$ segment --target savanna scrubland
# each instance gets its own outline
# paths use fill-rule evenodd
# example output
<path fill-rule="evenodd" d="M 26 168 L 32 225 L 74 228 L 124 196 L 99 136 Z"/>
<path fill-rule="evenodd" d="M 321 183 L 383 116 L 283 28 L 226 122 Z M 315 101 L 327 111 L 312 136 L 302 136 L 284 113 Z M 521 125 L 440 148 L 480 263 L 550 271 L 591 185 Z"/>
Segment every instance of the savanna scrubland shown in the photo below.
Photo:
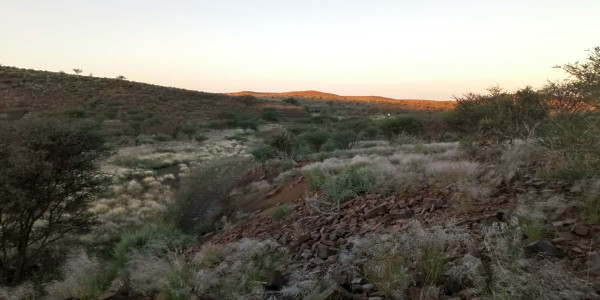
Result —
<path fill-rule="evenodd" d="M 109 79 L 0 67 L 0 298 L 17 299 L 598 299 L 600 275 L 600 176 L 600 48 L 594 48 L 584 61 L 558 66 L 571 76 L 567 80 L 508 92 L 494 86 L 487 94 L 467 94 L 457 98 L 452 110 L 414 110 L 371 102 L 331 101 L 297 98 L 263 98 L 202 93 Z"/>

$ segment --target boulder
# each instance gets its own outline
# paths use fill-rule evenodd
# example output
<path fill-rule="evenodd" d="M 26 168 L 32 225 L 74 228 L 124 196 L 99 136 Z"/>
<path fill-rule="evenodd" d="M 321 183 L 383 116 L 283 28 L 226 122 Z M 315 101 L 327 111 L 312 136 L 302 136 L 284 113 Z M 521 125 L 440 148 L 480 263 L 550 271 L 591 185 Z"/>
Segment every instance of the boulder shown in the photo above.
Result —
<path fill-rule="evenodd" d="M 365 214 L 365 218 L 371 218 L 376 216 L 380 214 L 383 214 L 386 210 L 386 209 L 385 205 L 381 205 L 366 211 Z"/>
<path fill-rule="evenodd" d="M 582 236 L 587 236 L 589 233 L 589 229 L 588 227 L 584 225 L 579 224 L 574 226 L 573 227 L 571 231 L 576 234 Z"/>
<path fill-rule="evenodd" d="M 544 256 L 555 257 L 561 257 L 563 256 L 560 250 L 549 241 L 547 240 L 542 240 L 528 244 L 525 248 L 526 251 L 531 254 L 539 254 Z"/>
<path fill-rule="evenodd" d="M 589 271 L 593 274 L 597 276 L 600 276 L 600 253 L 598 252 L 594 252 L 589 255 L 589 257 L 587 263 L 587 267 Z"/>

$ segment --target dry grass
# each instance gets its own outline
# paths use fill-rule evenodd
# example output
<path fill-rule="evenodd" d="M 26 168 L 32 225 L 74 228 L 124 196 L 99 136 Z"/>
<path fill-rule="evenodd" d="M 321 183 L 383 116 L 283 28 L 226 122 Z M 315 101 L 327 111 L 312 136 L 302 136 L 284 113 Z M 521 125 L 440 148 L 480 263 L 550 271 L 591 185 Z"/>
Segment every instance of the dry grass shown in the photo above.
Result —
<path fill-rule="evenodd" d="M 8 287 L 0 286 L 0 299 L 11 300 L 32 300 L 39 299 L 39 296 L 32 283 L 27 282 L 14 287 Z"/>
<path fill-rule="evenodd" d="M 351 269 L 356 265 L 355 261 L 363 258 L 367 259 L 362 270 L 357 270 L 387 296 L 392 297 L 402 297 L 409 286 L 416 284 L 415 277 L 420 282 L 427 284 L 435 284 L 442 273 L 446 264 L 445 249 L 469 249 L 473 246 L 469 234 L 462 228 L 451 227 L 445 228 L 437 226 L 424 229 L 417 221 L 411 221 L 403 232 L 391 235 L 370 236 L 356 241 L 353 249 L 347 253 L 341 255 L 340 260 Z M 417 270 L 417 272 L 409 271 L 409 269 Z"/>
<path fill-rule="evenodd" d="M 85 290 L 89 288 L 92 277 L 100 271 L 100 263 L 94 258 L 88 256 L 84 251 L 69 255 L 62 271 L 63 279 L 60 281 L 56 281 L 49 284 L 45 289 L 47 295 L 47 299 L 66 299 L 70 297 L 77 297 L 83 294 L 90 294 Z"/>

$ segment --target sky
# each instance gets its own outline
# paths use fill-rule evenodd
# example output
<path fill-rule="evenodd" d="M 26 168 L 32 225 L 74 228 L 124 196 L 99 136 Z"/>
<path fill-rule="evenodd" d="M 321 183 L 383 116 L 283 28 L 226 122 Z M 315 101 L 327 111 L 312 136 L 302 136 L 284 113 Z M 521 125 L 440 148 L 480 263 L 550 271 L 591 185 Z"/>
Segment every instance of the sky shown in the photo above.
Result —
<path fill-rule="evenodd" d="M 573 0 L 539 1 L 356 1 L 350 0 L 292 1 L 214 0 L 210 1 L 94 0 L 56 0 L 52 1 L 0 0 L 0 64 L 33 69 L 72 72 L 72 68 L 81 68 L 84 74 L 105 77 L 125 76 L 130 80 L 210 92 L 234 92 L 246 90 L 269 92 L 316 90 L 344 95 L 376 95 L 405 99 L 449 99 L 467 92 L 483 92 L 489 87 L 497 85 L 509 91 L 528 85 L 539 87 L 549 80 L 565 79 L 565 73 L 551 66 L 586 59 L 586 50 L 600 45 L 600 1 Z"/>

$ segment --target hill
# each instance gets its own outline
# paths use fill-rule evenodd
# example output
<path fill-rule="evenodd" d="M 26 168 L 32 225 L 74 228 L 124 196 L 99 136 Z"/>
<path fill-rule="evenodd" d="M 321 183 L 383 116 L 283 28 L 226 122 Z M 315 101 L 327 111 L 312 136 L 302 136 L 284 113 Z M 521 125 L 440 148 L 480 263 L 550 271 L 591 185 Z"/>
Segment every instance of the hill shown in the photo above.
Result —
<path fill-rule="evenodd" d="M 56 72 L 41 71 L 0 66 L 0 112 L 8 113 L 63 109 L 77 107 L 90 109 L 92 113 L 102 113 L 110 118 L 136 110 L 147 110 L 166 117 L 176 117 L 191 116 L 208 119 L 219 113 L 224 107 L 241 109 L 248 106 L 236 97 L 220 94 L 202 92 L 135 82 L 124 80 L 74 75 Z"/>
<path fill-rule="evenodd" d="M 397 99 L 378 96 L 343 96 L 330 93 L 326 93 L 318 91 L 308 90 L 310 91 L 295 91 L 279 93 L 245 91 L 227 94 L 232 96 L 251 95 L 260 98 L 280 99 L 289 98 L 296 98 L 310 100 L 335 101 L 347 102 L 364 103 L 374 104 L 380 106 L 384 106 L 396 108 L 401 108 L 407 110 L 419 111 L 424 110 L 431 111 L 446 110 L 451 109 L 455 106 L 455 101 L 441 101 L 417 99 Z"/>

